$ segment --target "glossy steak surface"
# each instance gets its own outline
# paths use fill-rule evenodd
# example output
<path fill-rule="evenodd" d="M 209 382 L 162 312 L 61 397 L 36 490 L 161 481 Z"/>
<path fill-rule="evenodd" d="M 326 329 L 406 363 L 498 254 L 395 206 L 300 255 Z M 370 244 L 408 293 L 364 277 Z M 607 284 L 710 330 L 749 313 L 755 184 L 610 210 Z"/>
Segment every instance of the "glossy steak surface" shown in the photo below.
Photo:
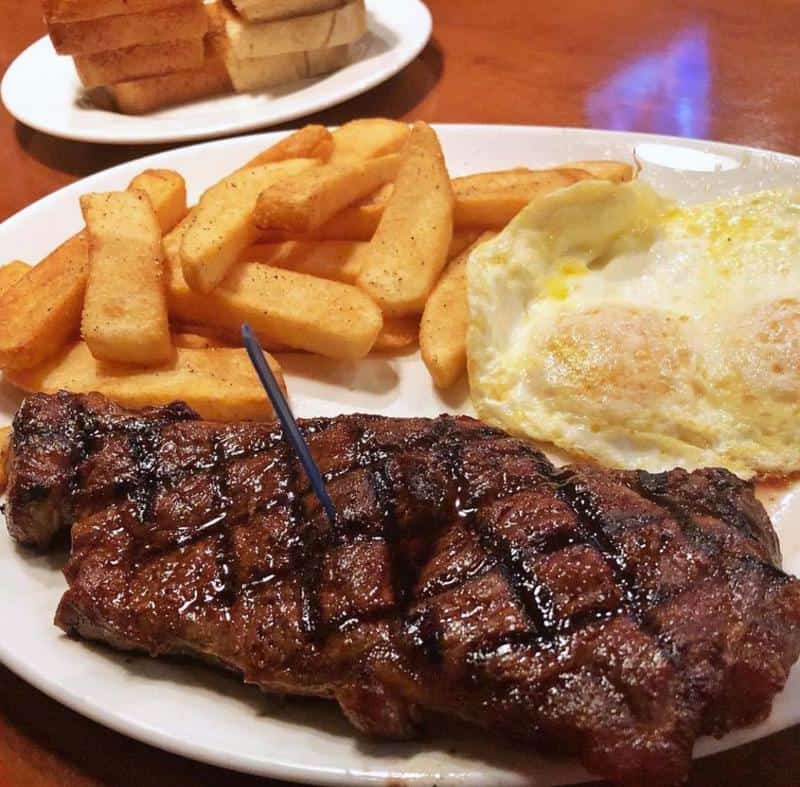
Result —
<path fill-rule="evenodd" d="M 527 740 L 546 751 L 577 754 L 591 771 L 624 785 L 678 785 L 688 772 L 694 738 L 764 719 L 800 650 L 800 582 L 780 571 L 777 539 L 752 487 L 722 469 L 667 473 L 619 472 L 578 465 L 557 468 L 531 446 L 469 418 L 405 419 L 355 415 L 301 421 L 301 428 L 325 476 L 339 515 L 331 527 L 280 429 L 272 423 L 219 424 L 201 421 L 182 403 L 137 413 L 123 411 L 99 395 L 29 396 L 16 415 L 7 517 L 12 537 L 40 549 L 71 528 L 72 547 L 56 623 L 68 632 L 128 650 L 194 656 L 235 671 L 266 691 L 331 697 L 360 731 L 396 739 L 419 734 L 437 713 L 459 717 L 503 736 Z"/>

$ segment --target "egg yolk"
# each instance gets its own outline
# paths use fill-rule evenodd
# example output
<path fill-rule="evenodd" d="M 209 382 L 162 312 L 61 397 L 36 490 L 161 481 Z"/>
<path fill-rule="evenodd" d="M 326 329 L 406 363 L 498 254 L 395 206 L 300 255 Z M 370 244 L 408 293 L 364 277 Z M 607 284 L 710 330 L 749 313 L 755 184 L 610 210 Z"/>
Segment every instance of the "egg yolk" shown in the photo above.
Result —
<path fill-rule="evenodd" d="M 569 289 L 570 279 L 574 277 L 585 275 L 588 270 L 585 263 L 581 260 L 572 258 L 568 258 L 560 261 L 556 267 L 556 272 L 550 275 L 545 281 L 543 285 L 543 290 L 548 297 L 557 300 L 565 300 L 569 294 Z"/>

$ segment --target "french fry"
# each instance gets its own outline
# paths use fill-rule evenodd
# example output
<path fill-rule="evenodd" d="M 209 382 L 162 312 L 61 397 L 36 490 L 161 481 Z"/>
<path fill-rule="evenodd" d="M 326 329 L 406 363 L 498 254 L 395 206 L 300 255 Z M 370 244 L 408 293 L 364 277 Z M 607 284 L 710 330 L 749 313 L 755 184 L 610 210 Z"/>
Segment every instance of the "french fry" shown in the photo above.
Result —
<path fill-rule="evenodd" d="M 262 229 L 272 229 L 302 235 L 311 234 L 336 214 L 349 205 L 368 196 L 381 186 L 395 178 L 400 162 L 398 153 L 376 158 L 340 163 L 328 163 L 302 173 L 293 178 L 274 182 L 259 193 L 255 211 L 255 222 Z"/>
<path fill-rule="evenodd" d="M 359 240 L 366 241 L 371 239 L 380 221 L 385 205 L 394 188 L 393 183 L 386 183 L 372 195 L 358 204 L 347 207 L 329 220 L 312 235 L 316 238 L 322 240 Z"/>
<path fill-rule="evenodd" d="M 415 123 L 404 152 L 404 157 L 392 194 L 387 202 L 379 225 L 370 243 L 370 257 L 359 275 L 358 284 L 390 316 L 403 316 L 422 313 L 426 300 L 446 262 L 453 231 L 453 193 L 440 145 L 435 133 L 426 123 Z"/>
<path fill-rule="evenodd" d="M 563 165 L 564 168 L 584 170 L 589 173 L 593 178 L 618 183 L 629 181 L 633 178 L 634 170 L 630 164 L 611 160 L 588 160 L 571 162 Z"/>
<path fill-rule="evenodd" d="M 277 342 L 293 348 L 317 353 L 331 358 L 352 360 L 365 356 L 374 343 L 382 324 L 382 317 L 379 309 L 368 297 L 355 287 L 255 262 L 239 263 L 223 282 L 211 293 L 204 295 L 190 288 L 184 278 L 176 250 L 181 245 L 180 226 L 164 239 L 166 258 L 168 308 L 173 319 L 199 323 L 230 331 L 238 331 L 242 322 L 247 321 L 257 331 L 262 342 Z"/>
<path fill-rule="evenodd" d="M 167 233 L 183 219 L 187 212 L 187 202 L 185 181 L 181 175 L 173 170 L 161 169 L 148 169 L 133 178 L 127 189 L 142 191 L 148 195 L 159 223 L 162 233 Z"/>
<path fill-rule="evenodd" d="M 382 202 L 351 206 L 344 209 L 316 230 L 313 234 L 314 238 L 320 240 L 336 240 L 369 241 L 375 233 L 386 205 Z"/>
<path fill-rule="evenodd" d="M 245 250 L 240 257 L 240 262 L 259 262 L 348 284 L 355 284 L 362 268 L 370 254 L 370 246 L 368 242 L 360 241 L 305 241 L 300 240 L 275 243 L 258 243 Z M 464 230 L 454 233 L 448 253 L 448 259 L 452 259 L 474 242 L 480 231 Z"/>
<path fill-rule="evenodd" d="M 393 351 L 406 348 L 418 342 L 420 323 L 416 316 L 411 317 L 384 317 L 383 327 L 377 337 L 373 346 L 373 351 Z"/>
<path fill-rule="evenodd" d="M 8 463 L 10 455 L 11 427 L 7 426 L 0 429 L 0 494 L 4 493 L 8 480 Z"/>
<path fill-rule="evenodd" d="M 6 373 L 10 382 L 23 390 L 51 393 L 61 390 L 76 392 L 96 391 L 126 407 L 135 408 L 163 405 L 179 400 L 185 401 L 204 418 L 217 421 L 268 420 L 274 415 L 244 348 L 189 349 L 176 347 L 172 360 L 158 368 L 146 369 L 96 360 L 84 342 L 76 342 L 65 348 L 55 357 L 35 368 Z M 265 353 L 266 358 L 283 388 L 282 372 L 275 359 Z"/>
<path fill-rule="evenodd" d="M 32 267 L 28 264 L 19 260 L 14 260 L 0 267 L 0 296 L 20 280 Z"/>
<path fill-rule="evenodd" d="M 231 347 L 229 343 L 212 337 L 207 335 L 201 335 L 196 333 L 180 332 L 172 332 L 172 343 L 176 348 L 193 349 L 205 349 Z"/>
<path fill-rule="evenodd" d="M 455 196 L 454 221 L 458 227 L 471 227 L 502 228 L 534 198 L 590 177 L 586 170 L 560 168 L 548 170 L 538 170 L 518 169 L 505 171 L 480 173 L 454 179 L 453 186 Z"/>
<path fill-rule="evenodd" d="M 575 162 L 565 167 L 548 170 L 519 169 L 488 173 L 482 173 L 453 179 L 454 201 L 454 226 L 458 229 L 500 229 L 534 198 L 550 191 L 590 177 L 618 182 L 632 178 L 632 167 L 624 163 L 612 161 L 593 161 L 589 162 Z M 320 240 L 369 240 L 374 234 L 393 188 L 391 182 L 363 202 L 343 209 L 315 231 L 313 237 Z M 273 239 L 278 240 L 283 238 L 276 234 Z"/>
<path fill-rule="evenodd" d="M 4 293 L 0 297 L 0 366 L 6 369 L 32 367 L 57 351 L 78 334 L 88 266 L 88 242 L 84 233 L 80 232 L 59 246 Z"/>
<path fill-rule="evenodd" d="M 148 195 L 140 191 L 115 192 L 88 194 L 80 198 L 89 242 L 89 271 L 84 300 L 81 327 L 82 334 L 93 355 L 99 359 L 131 364 L 156 365 L 167 360 L 172 354 L 165 296 L 162 281 L 163 258 L 160 227 Z"/>
<path fill-rule="evenodd" d="M 333 131 L 333 151 L 330 160 L 338 161 L 356 158 L 366 159 L 398 152 L 402 149 L 410 134 L 410 130 L 407 124 L 384 118 L 367 118 L 350 121 Z"/>
<path fill-rule="evenodd" d="M 188 226 L 183 237 L 180 254 L 184 276 L 191 287 L 201 292 L 208 293 L 221 282 L 243 250 L 257 241 L 259 233 L 253 220 L 253 213 L 259 193 L 276 181 L 297 175 L 319 164 L 315 159 L 292 159 L 239 170 L 208 189 L 202 196 L 197 206 L 190 212 Z"/>
<path fill-rule="evenodd" d="M 494 236 L 494 232 L 486 232 L 448 264 L 427 302 L 420 322 L 419 341 L 422 358 L 436 386 L 440 388 L 447 388 L 456 382 L 466 369 L 466 336 L 469 317 L 467 295 L 466 264 L 472 249 Z"/>
<path fill-rule="evenodd" d="M 294 132 L 260 153 L 245 164 L 245 168 L 296 158 L 313 158 L 324 162 L 330 158 L 334 145 L 333 138 L 328 129 L 320 125 L 308 125 Z"/>
<path fill-rule="evenodd" d="M 36 365 L 57 352 L 68 342 L 79 335 L 81 315 L 88 271 L 88 239 L 82 231 L 67 240 L 41 261 L 4 293 L 0 295 L 0 368 L 28 368 Z M 146 177 L 139 184 L 139 188 L 147 193 L 156 215 L 165 217 L 163 227 L 167 225 L 166 217 L 171 213 L 163 205 L 177 201 L 172 190 L 163 187 L 163 181 L 154 189 L 155 180 Z M 167 178 L 175 191 L 183 191 L 183 178 Z"/>
<path fill-rule="evenodd" d="M 369 244 L 362 242 L 340 241 L 288 241 L 283 243 L 272 243 L 256 244 L 245 251 L 239 260 L 243 262 L 260 262 L 297 272 L 354 285 L 369 253 Z"/>

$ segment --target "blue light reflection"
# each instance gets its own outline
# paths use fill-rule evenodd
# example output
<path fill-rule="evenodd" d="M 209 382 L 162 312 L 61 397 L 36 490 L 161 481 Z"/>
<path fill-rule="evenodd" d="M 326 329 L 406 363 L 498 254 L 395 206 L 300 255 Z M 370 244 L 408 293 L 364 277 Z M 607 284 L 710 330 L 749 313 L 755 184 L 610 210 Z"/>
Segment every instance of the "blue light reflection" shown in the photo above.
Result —
<path fill-rule="evenodd" d="M 706 27 L 695 27 L 687 30 L 671 41 L 663 51 L 647 55 L 623 67 L 589 93 L 586 100 L 586 111 L 592 127 L 625 130 L 651 131 L 690 137 L 706 137 L 709 129 L 709 106 L 711 82 L 708 36 Z"/>

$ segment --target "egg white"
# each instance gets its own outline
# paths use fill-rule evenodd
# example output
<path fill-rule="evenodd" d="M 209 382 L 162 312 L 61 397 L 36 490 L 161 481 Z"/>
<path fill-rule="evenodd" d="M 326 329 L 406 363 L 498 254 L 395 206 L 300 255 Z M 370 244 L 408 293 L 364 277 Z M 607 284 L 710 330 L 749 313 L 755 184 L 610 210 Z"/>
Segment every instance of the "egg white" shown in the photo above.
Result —
<path fill-rule="evenodd" d="M 800 191 L 786 190 L 743 195 L 692 206 L 678 206 L 664 200 L 642 181 L 620 184 L 586 180 L 533 202 L 497 237 L 474 250 L 468 264 L 469 327 L 467 345 L 471 395 L 479 417 L 505 429 L 617 467 L 658 471 L 674 467 L 725 466 L 743 476 L 790 473 L 800 467 Z"/>

